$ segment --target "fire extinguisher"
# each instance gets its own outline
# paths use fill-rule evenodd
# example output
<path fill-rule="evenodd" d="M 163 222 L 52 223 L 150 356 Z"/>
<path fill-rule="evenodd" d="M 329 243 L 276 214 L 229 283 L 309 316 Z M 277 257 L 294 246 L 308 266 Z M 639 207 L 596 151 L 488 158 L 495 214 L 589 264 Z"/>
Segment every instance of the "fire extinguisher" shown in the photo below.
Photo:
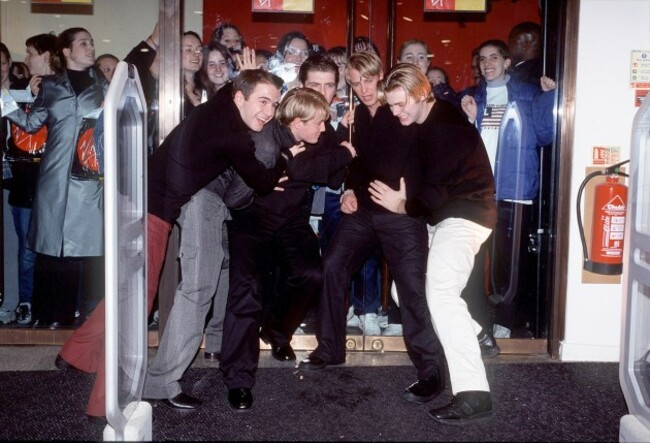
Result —
<path fill-rule="evenodd" d="M 620 170 L 621 166 L 630 161 L 626 160 L 602 170 L 589 174 L 582 183 L 579 189 L 577 199 L 577 215 L 583 250 L 583 268 L 590 272 L 607 275 L 621 275 L 623 267 L 623 255 L 624 237 L 627 202 L 627 186 L 619 182 L 619 176 L 629 176 Z M 606 182 L 599 184 L 595 187 L 594 208 L 592 223 L 591 260 L 588 255 L 580 209 L 582 193 L 588 181 L 599 175 L 607 175 Z"/>

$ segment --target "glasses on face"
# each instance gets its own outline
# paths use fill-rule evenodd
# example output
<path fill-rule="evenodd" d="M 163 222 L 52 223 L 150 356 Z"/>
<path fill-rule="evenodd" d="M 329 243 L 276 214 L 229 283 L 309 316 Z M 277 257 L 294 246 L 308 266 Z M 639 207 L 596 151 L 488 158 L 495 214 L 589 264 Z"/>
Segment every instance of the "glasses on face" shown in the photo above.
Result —
<path fill-rule="evenodd" d="M 287 55 L 289 55 L 306 58 L 309 56 L 309 51 L 305 49 L 299 49 L 290 46 L 286 48 L 285 53 Z"/>

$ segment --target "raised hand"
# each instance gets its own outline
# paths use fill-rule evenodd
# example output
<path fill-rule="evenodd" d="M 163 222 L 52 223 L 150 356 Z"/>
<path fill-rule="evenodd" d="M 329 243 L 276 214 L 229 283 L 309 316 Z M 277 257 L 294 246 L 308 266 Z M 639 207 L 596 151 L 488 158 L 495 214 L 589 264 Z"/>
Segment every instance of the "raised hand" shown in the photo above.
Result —
<path fill-rule="evenodd" d="M 469 121 L 473 123 L 476 121 L 477 115 L 477 105 L 475 101 L 474 97 L 467 95 L 461 99 L 461 107 L 467 116 Z"/>
<path fill-rule="evenodd" d="M 32 95 L 36 96 L 38 93 L 40 89 L 40 85 L 42 80 L 42 76 L 36 75 L 30 78 L 29 85 Z"/>
<path fill-rule="evenodd" d="M 556 82 L 554 81 L 550 78 L 546 76 L 541 76 L 540 81 L 541 89 L 545 92 L 553 90 L 557 87 Z"/>
<path fill-rule="evenodd" d="M 255 50 L 248 47 L 244 47 L 242 53 L 243 54 L 235 54 L 235 59 L 237 66 L 237 70 L 241 71 L 249 69 L 258 69 L 255 59 Z"/>

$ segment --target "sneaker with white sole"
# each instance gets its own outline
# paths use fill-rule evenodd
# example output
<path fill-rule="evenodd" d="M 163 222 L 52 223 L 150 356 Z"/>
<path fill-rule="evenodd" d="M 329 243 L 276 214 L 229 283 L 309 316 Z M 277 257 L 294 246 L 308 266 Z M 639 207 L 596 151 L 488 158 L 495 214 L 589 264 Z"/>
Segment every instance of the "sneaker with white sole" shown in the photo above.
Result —
<path fill-rule="evenodd" d="M 347 314 L 347 327 L 353 327 L 358 328 L 359 326 L 359 316 L 355 315 L 354 312 L 354 308 L 355 307 L 351 306 L 350 307 Z"/>
<path fill-rule="evenodd" d="M 378 315 L 373 313 L 368 314 L 363 314 L 359 316 L 359 327 L 362 331 L 364 335 L 375 336 L 381 335 L 381 329 L 379 325 L 378 319 Z"/>
<path fill-rule="evenodd" d="M 15 311 L 16 322 L 21 325 L 26 325 L 30 324 L 32 320 L 31 307 L 31 303 L 27 302 L 23 302 L 18 305 Z"/>
<path fill-rule="evenodd" d="M 383 329 L 382 334 L 384 336 L 402 336 L 403 334 L 402 328 L 402 324 L 389 324 Z"/>

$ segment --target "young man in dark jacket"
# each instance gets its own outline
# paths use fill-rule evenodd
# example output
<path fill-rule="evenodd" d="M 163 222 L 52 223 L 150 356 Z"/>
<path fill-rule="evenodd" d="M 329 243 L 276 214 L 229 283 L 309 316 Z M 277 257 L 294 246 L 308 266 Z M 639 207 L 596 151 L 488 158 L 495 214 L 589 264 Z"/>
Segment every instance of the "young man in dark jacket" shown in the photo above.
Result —
<path fill-rule="evenodd" d="M 150 159 L 148 172 L 147 258 L 148 310 L 152 308 L 165 255 L 168 238 L 172 225 L 181 213 L 181 208 L 200 190 L 231 166 L 236 170 L 249 185 L 262 194 L 271 192 L 285 169 L 289 160 L 302 149 L 288 149 L 278 153 L 273 167 L 267 167 L 256 159 L 254 143 L 248 130 L 259 132 L 272 118 L 279 99 L 282 80 L 262 70 L 249 70 L 242 73 L 234 82 L 231 96 L 221 94 L 201 105 L 172 131 Z M 103 301 L 87 321 L 71 335 L 57 357 L 57 367 L 73 366 L 85 372 L 98 372 L 90 398 L 87 413 L 92 416 L 105 416 L 104 314 L 105 310 Z M 145 392 L 146 397 L 163 400 L 166 405 L 175 409 L 194 409 L 202 404 L 199 400 L 183 393 L 176 382 L 167 386 L 152 388 Z"/>
<path fill-rule="evenodd" d="M 287 179 L 278 185 L 281 189 L 266 196 L 256 197 L 252 205 L 241 211 L 231 211 L 232 221 L 228 222 L 230 253 L 230 286 L 226 310 L 220 368 L 224 375 L 224 382 L 228 388 L 228 402 L 231 408 L 238 411 L 250 409 L 253 403 L 252 391 L 259 357 L 259 328 L 265 294 L 261 280 L 278 266 L 280 272 L 282 288 L 278 293 L 282 299 L 272 300 L 270 318 L 264 326 L 272 345 L 274 356 L 282 360 L 296 359 L 290 344 L 291 336 L 319 293 L 321 282 L 321 261 L 318 241 L 309 223 L 310 207 L 309 190 L 312 183 L 322 183 L 337 186 L 342 182 L 346 167 L 355 155 L 354 148 L 319 143 L 321 138 L 328 137 L 325 124 L 329 118 L 329 104 L 322 95 L 308 88 L 298 88 L 287 92 L 276 113 L 277 125 L 265 129 L 271 139 L 261 142 L 271 147 L 306 146 L 305 151 L 293 158 L 286 170 Z"/>

